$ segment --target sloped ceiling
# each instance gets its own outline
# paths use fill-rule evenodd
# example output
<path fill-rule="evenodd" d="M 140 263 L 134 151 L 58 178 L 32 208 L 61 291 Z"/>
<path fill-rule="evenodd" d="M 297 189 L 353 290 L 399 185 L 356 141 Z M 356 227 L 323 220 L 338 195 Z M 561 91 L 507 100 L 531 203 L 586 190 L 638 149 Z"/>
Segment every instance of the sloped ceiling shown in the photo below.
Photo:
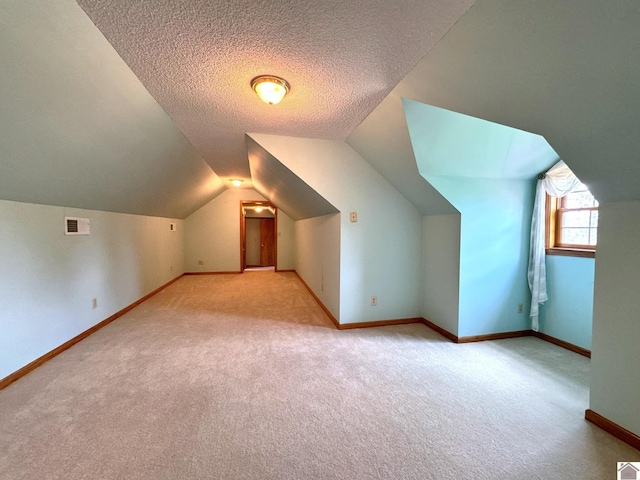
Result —
<path fill-rule="evenodd" d="M 0 23 L 0 199 L 158 216 L 183 218 L 224 189 L 224 185 L 78 6 L 72 0 L 60 1 L 2 1 Z"/>
<path fill-rule="evenodd" d="M 636 88 L 640 70 L 636 49 L 640 42 L 640 4 L 635 0 L 604 2 L 597 0 L 480 0 L 465 13 L 473 0 L 306 2 L 176 0 L 172 1 L 80 0 L 80 4 L 113 45 L 109 44 L 74 1 L 3 0 L 0 21 L 0 168 L 0 198 L 143 214 L 183 217 L 224 188 L 210 166 L 222 177 L 250 175 L 244 133 L 252 131 L 293 136 L 344 139 L 425 214 L 456 212 L 418 173 L 402 105 L 403 97 L 544 136 L 555 150 L 602 201 L 640 199 L 640 164 L 636 159 L 640 146 L 640 89 Z M 260 103 L 248 86 L 251 77 L 264 73 L 281 74 L 293 84 L 291 94 L 276 108 Z M 133 70 L 134 74 L 114 51 L 113 46 Z"/>
<path fill-rule="evenodd" d="M 542 135 L 559 155 L 590 188 L 601 202 L 640 199 L 640 163 L 637 159 L 640 148 L 640 89 L 637 84 L 640 72 L 637 49 L 640 44 L 640 3 L 635 0 L 604 2 L 597 0 L 479 0 L 350 136 L 348 142 L 409 198 L 429 195 L 404 188 L 402 181 L 415 173 L 415 164 L 404 122 L 397 121 L 402 105 L 401 98 L 407 98 Z"/>
<path fill-rule="evenodd" d="M 414 153 L 420 174 L 428 178 L 434 176 L 463 177 L 501 179 L 523 179 L 533 180 L 561 159 L 542 136 L 410 100 L 403 100 Z"/>
<path fill-rule="evenodd" d="M 407 125 L 401 97 L 397 92 L 397 86 L 372 112 L 347 139 L 347 143 L 372 165 L 377 170 L 420 211 L 422 215 L 458 213 L 457 211 L 444 197 L 419 174 Z"/>
<path fill-rule="evenodd" d="M 340 212 L 336 208 L 248 135 L 246 137 L 249 162 L 255 190 L 276 205 L 294 220 L 309 218 Z"/>
<path fill-rule="evenodd" d="M 325 139 L 343 140 L 435 44 L 472 4 L 474 0 L 403 0 L 399 2 L 384 0 L 329 0 L 320 2 L 293 0 L 181 0 L 165 1 L 143 0 L 77 0 L 80 5 L 205 159 L 222 178 L 239 177 L 249 181 L 250 174 L 244 134 L 250 132 Z M 276 107 L 263 104 L 250 88 L 251 78 L 263 74 L 279 74 L 291 83 L 291 93 Z"/>

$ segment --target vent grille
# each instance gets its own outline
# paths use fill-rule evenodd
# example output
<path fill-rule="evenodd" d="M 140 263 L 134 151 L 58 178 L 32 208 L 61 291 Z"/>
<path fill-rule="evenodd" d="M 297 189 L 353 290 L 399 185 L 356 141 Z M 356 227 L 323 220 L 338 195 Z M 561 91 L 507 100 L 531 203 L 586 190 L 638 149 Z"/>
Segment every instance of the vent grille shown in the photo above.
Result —
<path fill-rule="evenodd" d="M 68 219 L 66 220 L 67 230 L 66 228 L 67 233 L 78 233 L 78 220 L 76 219 Z"/>
<path fill-rule="evenodd" d="M 88 218 L 66 217 L 64 218 L 65 228 L 65 235 L 90 235 L 90 222 Z"/>

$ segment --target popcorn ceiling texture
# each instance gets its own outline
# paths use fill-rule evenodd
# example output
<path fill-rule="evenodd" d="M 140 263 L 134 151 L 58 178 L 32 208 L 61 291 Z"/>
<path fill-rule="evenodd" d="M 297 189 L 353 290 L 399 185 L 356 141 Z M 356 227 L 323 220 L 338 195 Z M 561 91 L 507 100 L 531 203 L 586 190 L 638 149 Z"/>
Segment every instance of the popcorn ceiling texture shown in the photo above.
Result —
<path fill-rule="evenodd" d="M 319 2 L 293 0 L 273 1 L 141 0 L 77 0 L 80 5 L 146 87 L 219 176 L 250 177 L 244 134 L 250 132 L 344 140 L 406 74 L 435 44 L 472 4 L 474 0 L 406 0 L 395 2 L 384 0 L 334 0 Z M 250 88 L 250 80 L 261 73 L 278 75 L 290 81 L 291 91 L 278 107 L 263 104 Z"/>

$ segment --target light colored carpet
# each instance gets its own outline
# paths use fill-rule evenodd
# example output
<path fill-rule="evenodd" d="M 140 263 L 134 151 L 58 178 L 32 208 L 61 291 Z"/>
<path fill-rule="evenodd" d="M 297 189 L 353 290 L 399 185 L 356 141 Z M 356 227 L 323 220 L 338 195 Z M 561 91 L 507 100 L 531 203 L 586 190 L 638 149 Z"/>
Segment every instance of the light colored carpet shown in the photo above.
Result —
<path fill-rule="evenodd" d="M 103 329 L 0 392 L 0 479 L 373 479 L 615 479 L 616 461 L 640 461 L 640 453 L 583 420 L 588 398 L 589 360 L 535 338 L 527 338 L 460 345 L 452 344 L 422 324 L 341 331 L 335 329 L 293 273 L 252 272 L 241 275 L 187 276 Z"/>

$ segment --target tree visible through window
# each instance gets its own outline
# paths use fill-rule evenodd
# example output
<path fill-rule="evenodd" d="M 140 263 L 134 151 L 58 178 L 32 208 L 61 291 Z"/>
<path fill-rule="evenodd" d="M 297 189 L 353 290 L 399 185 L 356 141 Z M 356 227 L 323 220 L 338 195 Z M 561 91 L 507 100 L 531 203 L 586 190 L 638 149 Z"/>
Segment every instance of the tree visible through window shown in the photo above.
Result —
<path fill-rule="evenodd" d="M 579 188 L 559 199 L 548 197 L 548 247 L 552 249 L 586 250 L 595 251 L 597 240 L 598 216 L 598 203 L 585 185 L 581 184 Z"/>

